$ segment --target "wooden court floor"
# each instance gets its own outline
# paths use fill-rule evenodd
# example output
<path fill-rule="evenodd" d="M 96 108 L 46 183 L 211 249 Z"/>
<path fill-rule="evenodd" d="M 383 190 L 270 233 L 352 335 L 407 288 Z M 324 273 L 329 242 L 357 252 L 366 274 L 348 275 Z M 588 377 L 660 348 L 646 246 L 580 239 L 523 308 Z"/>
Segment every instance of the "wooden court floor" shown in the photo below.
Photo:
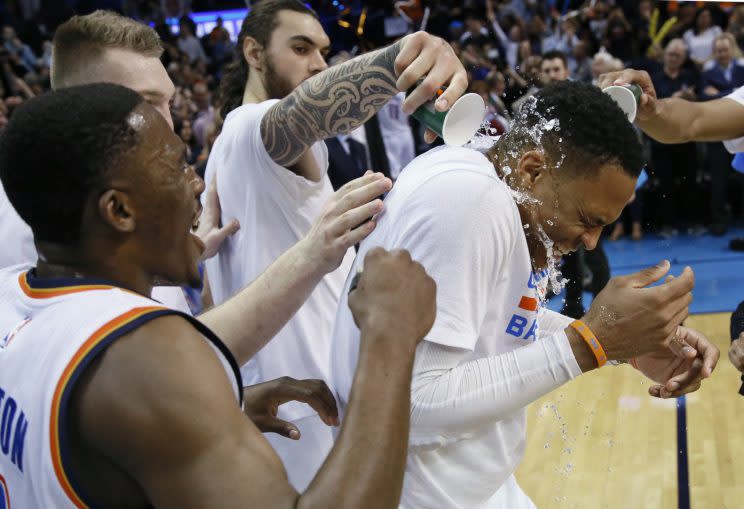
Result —
<path fill-rule="evenodd" d="M 580 509 L 678 509 L 677 477 L 676 401 L 652 399 L 647 393 L 649 382 L 629 366 L 607 366 L 575 380 L 532 404 L 528 413 L 528 442 L 525 458 L 517 472 L 519 483 L 540 509 L 557 508 Z M 729 339 L 729 314 L 692 315 L 685 324 L 702 331 L 721 349 L 721 359 L 713 375 L 698 392 L 687 396 L 687 427 L 690 503 L 692 509 L 744 509 L 744 396 L 738 395 L 739 375 L 727 359 Z"/>

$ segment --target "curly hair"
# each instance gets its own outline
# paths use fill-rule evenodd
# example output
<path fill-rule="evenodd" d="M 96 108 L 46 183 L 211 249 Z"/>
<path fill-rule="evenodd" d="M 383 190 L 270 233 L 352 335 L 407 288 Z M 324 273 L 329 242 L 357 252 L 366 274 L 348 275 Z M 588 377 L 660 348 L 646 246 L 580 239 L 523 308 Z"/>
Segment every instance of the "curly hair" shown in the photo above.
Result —
<path fill-rule="evenodd" d="M 9 200 L 20 216 L 32 229 L 35 240 L 76 247 L 80 240 L 83 214 L 89 195 L 102 189 L 109 174 L 115 169 L 122 155 L 137 143 L 137 133 L 128 123 L 129 114 L 144 100 L 139 94 L 127 88 L 112 84 L 92 84 L 61 89 L 29 100 L 16 110 L 0 137 L 0 178 Z"/>
<path fill-rule="evenodd" d="M 512 129 L 502 138 L 511 149 L 526 147 L 542 147 L 550 159 L 561 167 L 585 177 L 595 176 L 600 167 L 609 164 L 619 164 L 629 176 L 637 177 L 645 164 L 639 139 L 631 124 L 621 109 L 610 97 L 595 86 L 573 81 L 560 81 L 542 89 L 522 107 L 515 119 Z"/>

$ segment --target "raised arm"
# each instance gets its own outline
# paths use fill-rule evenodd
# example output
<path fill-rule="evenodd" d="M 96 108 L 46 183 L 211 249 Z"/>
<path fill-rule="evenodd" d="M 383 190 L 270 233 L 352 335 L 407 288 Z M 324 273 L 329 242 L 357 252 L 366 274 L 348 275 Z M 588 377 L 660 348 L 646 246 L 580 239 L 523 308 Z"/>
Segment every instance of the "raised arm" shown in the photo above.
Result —
<path fill-rule="evenodd" d="M 722 141 L 744 136 L 744 106 L 733 100 L 724 98 L 703 102 L 693 102 L 675 98 L 657 99 L 650 76 L 646 72 L 629 69 L 624 71 L 605 74 L 600 77 L 599 85 L 602 89 L 614 84 L 638 84 L 643 91 L 636 121 L 637 125 L 649 136 L 662 143 L 682 143 L 690 141 Z"/>
<path fill-rule="evenodd" d="M 324 276 L 338 267 L 349 248 L 359 242 L 372 232 L 376 224 L 374 220 L 366 221 L 383 209 L 382 201 L 377 198 L 390 190 L 392 182 L 379 173 L 371 173 L 350 182 L 333 194 L 320 217 L 316 221 L 308 234 L 270 265 L 257 279 L 231 299 L 199 316 L 200 320 L 218 335 L 230 349 L 240 365 L 244 364 L 268 342 L 292 317 L 308 298 L 310 294 Z"/>
<path fill-rule="evenodd" d="M 450 45 L 441 39 L 418 31 L 387 47 L 361 56 L 328 69 L 304 82 L 288 96 L 272 107 L 262 119 L 261 128 L 262 139 L 268 153 L 277 164 L 287 167 L 292 166 L 313 143 L 336 135 L 350 132 L 372 116 L 393 96 L 412 87 L 422 77 L 427 76 L 404 102 L 403 109 L 408 114 L 435 95 L 436 90 L 445 85 L 449 87 L 436 103 L 440 111 L 446 110 L 467 88 L 466 73 Z"/>
<path fill-rule="evenodd" d="M 290 487 L 279 459 L 255 427 L 244 417 L 235 398 L 235 390 L 210 346 L 180 317 L 157 318 L 114 343 L 85 374 L 73 396 L 73 419 L 85 448 L 80 458 L 105 457 L 120 482 L 137 484 L 132 497 L 141 492 L 147 498 L 139 503 L 165 509 L 237 508 L 256 507 L 272 509 L 344 507 L 350 509 L 396 509 L 399 501 L 407 448 L 410 379 L 415 347 L 432 326 L 435 310 L 435 286 L 421 266 L 411 260 L 407 253 L 374 250 L 365 259 L 365 271 L 349 302 L 362 332 L 359 362 L 349 407 L 339 440 L 307 491 L 301 496 Z M 89 483 L 101 483 L 101 472 L 92 475 L 83 459 L 81 471 L 90 474 Z"/>

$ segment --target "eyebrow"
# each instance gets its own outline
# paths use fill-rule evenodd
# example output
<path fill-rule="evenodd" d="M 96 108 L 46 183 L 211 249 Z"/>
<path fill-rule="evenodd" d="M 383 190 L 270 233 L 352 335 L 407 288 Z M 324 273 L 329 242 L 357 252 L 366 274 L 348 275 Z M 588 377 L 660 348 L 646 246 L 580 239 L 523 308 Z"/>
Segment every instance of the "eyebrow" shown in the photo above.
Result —
<path fill-rule="evenodd" d="M 290 36 L 290 41 L 303 42 L 309 45 L 319 47 L 319 45 L 309 37 L 304 35 L 296 35 L 291 37 Z M 330 44 L 325 46 L 321 47 L 321 51 L 330 51 Z"/>

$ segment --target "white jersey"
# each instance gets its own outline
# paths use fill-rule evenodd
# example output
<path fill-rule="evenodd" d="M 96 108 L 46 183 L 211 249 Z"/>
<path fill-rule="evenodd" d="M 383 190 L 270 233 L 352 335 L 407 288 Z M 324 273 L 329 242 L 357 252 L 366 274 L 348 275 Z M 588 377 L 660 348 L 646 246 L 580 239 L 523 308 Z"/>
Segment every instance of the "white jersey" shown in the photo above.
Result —
<path fill-rule="evenodd" d="M 396 179 L 403 168 L 409 164 L 415 157 L 415 144 L 412 131 L 408 120 L 409 116 L 402 111 L 402 104 L 405 98 L 405 94 L 401 92 L 389 100 L 377 114 L 381 132 L 390 169 L 391 178 Z"/>
<path fill-rule="evenodd" d="M 3 243 L 3 248 L 0 252 L 0 269 L 21 265 L 33 266 L 38 258 L 32 231 L 29 227 L 17 213 L 5 193 L 4 188 L 0 184 L 0 239 Z M 152 297 L 166 306 L 191 315 L 190 309 L 183 292 L 180 287 L 171 286 L 153 287 Z"/>
<path fill-rule="evenodd" d="M 237 293 L 263 273 L 272 263 L 307 234 L 334 192 L 327 176 L 328 156 L 325 142 L 314 143 L 311 150 L 322 173 L 319 182 L 313 182 L 275 163 L 267 152 L 262 141 L 260 125 L 264 115 L 276 101 L 272 100 L 257 104 L 243 105 L 227 115 L 223 128 L 210 153 L 205 179 L 209 184 L 216 173 L 223 223 L 236 217 L 240 222 L 240 230 L 226 241 L 216 256 L 205 263 L 215 304 L 220 304 Z M 354 250 L 350 248 L 339 267 L 323 277 L 295 315 L 253 359 L 243 367 L 242 374 L 246 383 L 258 383 L 286 376 L 302 379 L 329 379 L 330 347 L 332 327 L 339 298 L 354 257 Z M 310 406 L 297 402 L 289 402 L 280 407 L 278 417 L 298 423 L 303 440 L 293 442 L 277 435 L 266 436 L 287 468 L 289 480 L 298 491 L 304 491 L 332 447 L 332 430 L 322 422 Z"/>
<path fill-rule="evenodd" d="M 227 348 L 207 329 L 192 318 L 138 294 L 112 286 L 107 282 L 79 279 L 35 279 L 32 271 L 26 272 L 15 269 L 0 270 L 0 397 L 0 508 L 55 509 L 90 507 L 90 502 L 83 499 L 70 471 L 70 446 L 67 427 L 69 399 L 77 381 L 92 361 L 117 339 L 147 322 L 167 314 L 179 314 L 192 322 L 213 348 L 234 383 L 236 402 L 242 402 L 242 385 L 237 365 Z"/>
<path fill-rule="evenodd" d="M 373 247 L 408 250 L 413 260 L 420 262 L 437 284 L 437 316 L 426 341 L 471 352 L 465 361 L 499 355 L 532 344 L 537 338 L 538 285 L 532 272 L 529 253 L 518 210 L 507 186 L 497 177 L 494 167 L 482 153 L 464 147 L 440 147 L 416 158 L 402 173 L 385 201 L 385 208 L 373 233 L 361 243 L 353 271 L 361 269 L 364 256 Z M 522 408 L 507 417 L 468 434 L 454 436 L 444 431 L 418 430 L 412 425 L 401 506 L 407 509 L 465 509 L 501 507 L 506 495 L 497 491 L 508 481 L 523 455 L 526 429 L 525 412 Z M 353 320 L 344 290 L 334 329 L 332 379 L 342 413 L 346 409 L 358 358 L 360 334 Z"/>
<path fill-rule="evenodd" d="M 21 264 L 36 264 L 37 254 L 31 229 L 20 217 L 10 202 L 1 183 L 0 186 L 0 238 L 3 246 L 0 250 L 0 269 Z"/>

